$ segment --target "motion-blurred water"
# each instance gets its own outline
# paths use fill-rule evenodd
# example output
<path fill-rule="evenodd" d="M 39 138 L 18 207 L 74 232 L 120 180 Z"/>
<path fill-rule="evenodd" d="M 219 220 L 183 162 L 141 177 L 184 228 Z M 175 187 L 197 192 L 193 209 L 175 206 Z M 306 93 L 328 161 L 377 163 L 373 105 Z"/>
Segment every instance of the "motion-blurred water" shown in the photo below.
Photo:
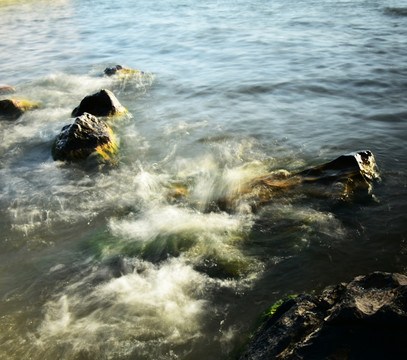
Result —
<path fill-rule="evenodd" d="M 406 164 L 407 112 L 407 1 L 343 0 L 202 1 L 182 0 L 157 1 L 1 0 L 0 5 L 0 82 L 15 86 L 17 95 L 39 102 L 42 108 L 26 114 L 15 122 L 0 122 L 0 359 L 221 359 L 233 355 L 249 334 L 262 312 L 285 295 L 321 290 L 328 285 L 376 270 L 407 272 L 406 222 L 407 218 Z M 382 180 L 367 196 L 346 200 L 294 192 L 279 197 L 254 213 L 243 205 L 233 212 L 223 212 L 211 204 L 251 179 L 278 169 L 296 171 L 332 160 L 342 154 L 366 148 L 374 152 Z M 72 121 L 70 114 L 83 97 L 104 88 L 112 90 L 130 114 L 111 121 L 121 151 L 116 166 L 89 167 L 52 161 L 51 145 L 62 127 Z M 103 77 L 105 67 L 119 64 L 146 72 L 125 80 Z M 179 201 L 168 195 L 180 188 L 188 188 L 188 199 Z"/>

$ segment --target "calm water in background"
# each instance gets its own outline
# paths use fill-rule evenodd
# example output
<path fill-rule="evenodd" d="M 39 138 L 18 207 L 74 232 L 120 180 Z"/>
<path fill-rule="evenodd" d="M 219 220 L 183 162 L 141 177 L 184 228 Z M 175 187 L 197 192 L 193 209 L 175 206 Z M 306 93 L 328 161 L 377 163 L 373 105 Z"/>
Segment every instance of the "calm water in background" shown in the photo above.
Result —
<path fill-rule="evenodd" d="M 24 115 L 16 123 L 0 122 L 0 358 L 14 359 L 222 359 L 235 351 L 253 328 L 258 316 L 275 301 L 286 295 L 314 291 L 374 270 L 407 272 L 406 235 L 407 193 L 406 187 L 407 1 L 282 1 L 152 1 L 4 0 L 0 2 L 0 82 L 16 86 L 17 95 L 41 102 L 41 109 Z M 277 169 L 295 170 L 330 161 L 341 154 L 368 148 L 375 154 L 382 180 L 367 197 L 346 202 L 305 197 L 300 193 L 277 199 L 254 214 L 245 208 L 236 212 L 208 211 L 207 205 L 245 181 Z M 53 162 L 50 146 L 62 127 L 71 122 L 70 113 L 83 97 L 104 87 L 112 90 L 130 114 L 112 123 L 121 150 L 117 166 L 98 169 Z M 117 63 L 147 72 L 143 75 L 126 81 L 102 77 L 104 68 Z M 188 201 L 174 203 L 167 194 L 180 183 L 191 191 Z"/>

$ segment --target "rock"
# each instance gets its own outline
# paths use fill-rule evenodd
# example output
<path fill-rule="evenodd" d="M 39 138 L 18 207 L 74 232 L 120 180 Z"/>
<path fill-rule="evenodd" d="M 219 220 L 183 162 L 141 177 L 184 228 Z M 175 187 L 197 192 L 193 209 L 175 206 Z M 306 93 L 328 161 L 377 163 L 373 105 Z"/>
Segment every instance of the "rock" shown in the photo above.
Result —
<path fill-rule="evenodd" d="M 0 101 L 0 118 L 7 120 L 15 120 L 25 113 L 25 112 L 39 108 L 38 104 L 28 100 L 18 99 L 5 99 Z"/>
<path fill-rule="evenodd" d="M 138 70 L 135 70 L 124 68 L 120 65 L 116 65 L 116 66 L 110 68 L 108 67 L 104 70 L 104 74 L 107 76 L 111 76 L 116 75 L 124 76 L 140 74 L 143 73 Z"/>
<path fill-rule="evenodd" d="M 52 155 L 54 160 L 78 161 L 86 158 L 93 153 L 98 154 L 104 160 L 108 160 L 117 153 L 117 145 L 114 139 L 112 130 L 104 121 L 90 114 L 86 113 L 75 119 L 73 123 L 63 127 L 54 144 L 52 150 Z"/>
<path fill-rule="evenodd" d="M 379 176 L 375 159 L 371 151 L 367 150 L 363 150 L 340 156 L 336 159 L 330 162 L 301 172 L 297 174 L 303 177 L 303 181 L 329 181 L 333 180 L 336 181 L 342 179 L 354 178 L 356 177 L 370 181 L 380 178 Z"/>
<path fill-rule="evenodd" d="M 74 117 L 80 116 L 86 112 L 87 113 L 97 116 L 111 116 L 121 114 L 126 112 L 126 110 L 119 102 L 115 96 L 112 92 L 106 89 L 99 90 L 99 92 L 89 96 L 87 96 L 83 99 L 78 107 L 73 110 L 72 115 Z"/>
<path fill-rule="evenodd" d="M 15 90 L 12 86 L 5 84 L 0 84 L 0 95 L 12 93 L 16 92 L 15 91 Z"/>
<path fill-rule="evenodd" d="M 332 288 L 327 288 L 320 296 L 300 295 L 283 302 L 265 322 L 249 342 L 239 360 L 298 359 L 310 360 L 329 359 L 407 359 L 407 348 L 405 344 L 407 340 L 407 275 L 376 272 L 366 276 L 358 276 L 347 284 L 342 283 Z"/>
<path fill-rule="evenodd" d="M 330 198 L 338 200 L 348 200 L 360 194 L 365 195 L 371 192 L 373 182 L 380 179 L 375 159 L 371 151 L 364 150 L 340 156 L 334 160 L 325 164 L 296 172 L 291 172 L 284 170 L 275 171 L 265 176 L 258 177 L 241 186 L 238 191 L 231 194 L 226 197 L 219 200 L 219 205 L 221 209 L 228 210 L 232 210 L 236 208 L 242 200 L 250 204 L 253 209 L 272 201 L 282 196 L 288 196 L 292 197 L 297 194 L 304 196 L 308 195 L 317 198 Z"/>

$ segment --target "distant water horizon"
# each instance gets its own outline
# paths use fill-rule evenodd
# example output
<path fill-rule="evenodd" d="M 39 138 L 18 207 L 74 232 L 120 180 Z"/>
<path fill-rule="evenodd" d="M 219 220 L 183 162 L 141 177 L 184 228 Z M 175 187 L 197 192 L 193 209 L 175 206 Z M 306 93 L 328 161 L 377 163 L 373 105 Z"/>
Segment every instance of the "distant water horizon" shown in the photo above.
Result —
<path fill-rule="evenodd" d="M 0 99 L 15 97 L 31 99 L 41 106 L 14 121 L 0 121 L 0 359 L 105 359 L 186 360 L 231 359 L 250 334 L 264 310 L 286 295 L 321 292 L 324 287 L 375 271 L 407 273 L 406 219 L 407 209 L 406 93 L 407 87 L 407 3 L 401 0 L 387 1 L 302 1 L 218 0 L 199 2 L 188 0 L 152 1 L 8 0 L 0 1 L 0 83 L 14 86 L 16 93 L 0 95 Z M 278 196 L 254 210 L 243 200 L 233 212 L 217 207 L 217 200 L 241 190 L 252 179 L 272 173 L 301 171 L 358 150 L 370 150 L 375 156 L 380 178 L 366 195 L 357 197 L 336 196 L 336 189 L 304 193 L 301 188 Z M 52 159 L 51 148 L 62 127 L 72 122 L 71 113 L 82 99 L 104 88 L 112 91 L 129 114 L 109 121 L 120 149 L 115 166 L 62 163 Z M 117 65 L 142 71 L 138 76 L 122 78 L 103 76 L 104 68 Z"/>

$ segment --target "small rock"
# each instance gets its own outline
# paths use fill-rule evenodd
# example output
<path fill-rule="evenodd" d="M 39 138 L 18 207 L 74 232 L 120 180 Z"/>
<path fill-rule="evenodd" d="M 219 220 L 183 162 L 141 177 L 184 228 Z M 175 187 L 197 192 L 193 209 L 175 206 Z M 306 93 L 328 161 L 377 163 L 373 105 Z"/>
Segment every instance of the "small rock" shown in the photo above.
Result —
<path fill-rule="evenodd" d="M 52 150 L 52 155 L 54 160 L 59 160 L 76 161 L 85 159 L 93 153 L 97 153 L 104 160 L 108 160 L 117 153 L 117 145 L 114 139 L 112 130 L 105 122 L 90 114 L 86 113 L 75 119 L 73 123 L 63 127 L 54 144 Z"/>
<path fill-rule="evenodd" d="M 135 70 L 124 68 L 120 65 L 116 65 L 116 66 L 109 68 L 111 67 L 107 67 L 104 71 L 104 74 L 107 76 L 120 75 L 134 75 L 142 73 L 138 70 Z"/>
<path fill-rule="evenodd" d="M 13 93 L 15 92 L 15 88 L 12 87 L 12 86 L 5 84 L 0 84 L 0 95 L 6 94 Z"/>
<path fill-rule="evenodd" d="M 0 117 L 6 120 L 15 120 L 25 113 L 25 112 L 39 108 L 38 104 L 28 100 L 16 99 L 5 99 L 0 101 Z"/>
<path fill-rule="evenodd" d="M 111 116 L 121 114 L 126 112 L 126 110 L 120 103 L 112 92 L 106 89 L 99 90 L 99 92 L 89 96 L 87 96 L 83 99 L 78 107 L 73 110 L 72 116 L 76 117 L 81 115 L 85 113 L 85 112 L 96 116 Z"/>

